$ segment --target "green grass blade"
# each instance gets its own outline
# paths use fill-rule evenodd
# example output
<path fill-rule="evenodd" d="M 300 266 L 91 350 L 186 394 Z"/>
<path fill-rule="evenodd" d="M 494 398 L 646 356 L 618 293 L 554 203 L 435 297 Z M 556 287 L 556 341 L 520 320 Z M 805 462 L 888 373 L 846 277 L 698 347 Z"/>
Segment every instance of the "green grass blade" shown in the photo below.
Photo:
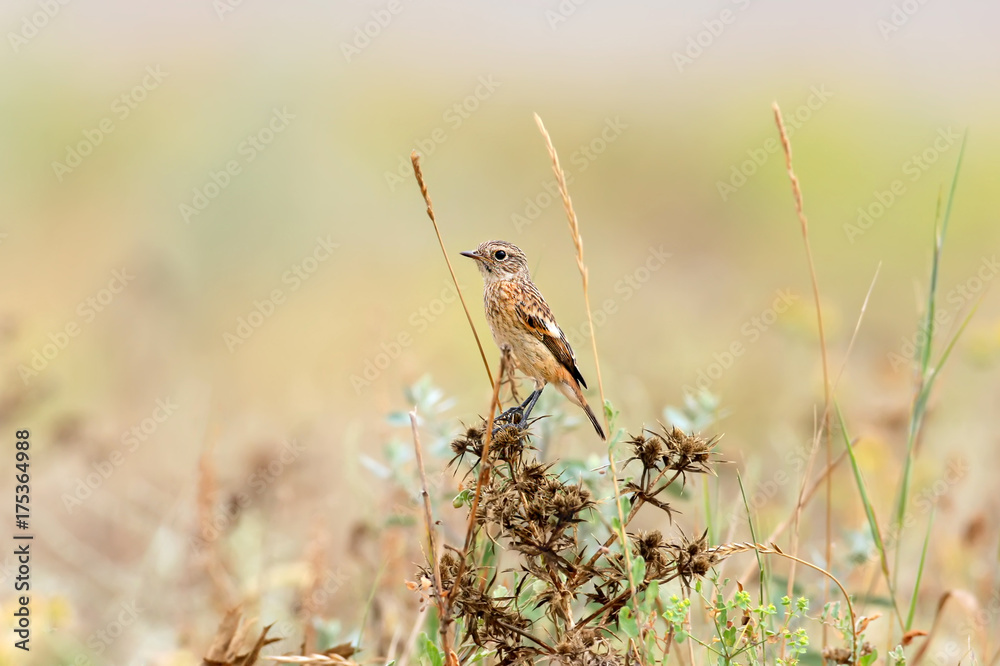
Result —
<path fill-rule="evenodd" d="M 912 627 L 912 625 L 915 615 L 925 562 L 934 519 L 934 510 L 932 506 L 929 518 L 921 555 L 907 618 L 904 627 L 904 631 L 909 631 Z"/>
<path fill-rule="evenodd" d="M 886 549 L 876 514 L 865 484 L 847 429 L 839 404 L 835 402 L 835 407 L 845 445 L 847 449 L 857 487 L 862 501 L 872 537 L 879 553 L 881 568 L 889 589 L 890 599 L 902 629 L 902 617 L 898 609 L 893 578 L 890 574 Z"/>
<path fill-rule="evenodd" d="M 929 366 L 935 328 L 936 300 L 933 296 L 936 292 L 938 277 L 938 268 L 943 246 L 943 236 L 941 232 L 941 223 L 942 193 L 939 193 L 934 219 L 932 244 L 933 244 L 932 262 L 928 300 L 923 319 L 920 324 L 921 329 L 924 333 L 923 338 L 917 338 L 918 345 L 916 357 L 919 361 L 920 375 L 922 379 L 926 370 Z"/>
<path fill-rule="evenodd" d="M 939 274 L 944 241 L 949 224 L 967 139 L 967 132 L 963 138 L 940 224 L 935 223 L 935 240 L 931 271 L 931 277 L 926 314 L 923 324 L 925 335 L 920 352 L 920 371 L 916 397 L 913 405 L 907 437 L 907 448 L 896 505 L 894 524 L 898 536 L 901 534 L 909 497 L 916 443 L 922 426 L 929 396 L 929 389 L 938 370 L 950 352 L 950 344 L 936 370 L 930 370 L 930 360 L 933 341 Z M 900 558 L 900 551 L 898 546 L 895 551 L 894 564 L 894 575 L 898 574 Z"/>
<path fill-rule="evenodd" d="M 705 525 L 707 530 L 709 542 L 713 544 L 718 544 L 715 525 L 713 505 L 709 487 L 710 483 L 707 479 L 702 485 L 702 489 L 705 519 Z"/>
<path fill-rule="evenodd" d="M 929 365 L 934 330 L 936 307 L 936 296 L 938 283 L 940 264 L 944 241 L 949 223 L 960 170 L 964 155 L 967 133 L 963 137 L 959 154 L 945 206 L 943 217 L 940 216 L 940 197 L 938 204 L 938 211 L 935 217 L 935 241 L 932 265 L 931 278 L 925 322 L 926 336 L 921 349 L 921 368 L 923 377 Z"/>
<path fill-rule="evenodd" d="M 741 474 L 737 472 L 737 477 L 743 502 L 747 513 L 747 517 L 753 543 L 759 543 L 753 521 L 753 518 L 743 483 Z M 763 606 L 765 602 L 765 589 L 767 582 L 765 566 L 759 551 L 755 551 L 758 563 L 759 571 L 759 603 Z"/>
<path fill-rule="evenodd" d="M 976 304 L 972 307 L 953 337 L 948 343 L 939 360 L 929 375 L 925 392 L 929 396 L 930 390 L 940 371 L 948 359 L 958 340 L 975 314 L 985 295 L 985 291 Z M 924 399 L 924 406 L 926 406 L 927 396 Z"/>

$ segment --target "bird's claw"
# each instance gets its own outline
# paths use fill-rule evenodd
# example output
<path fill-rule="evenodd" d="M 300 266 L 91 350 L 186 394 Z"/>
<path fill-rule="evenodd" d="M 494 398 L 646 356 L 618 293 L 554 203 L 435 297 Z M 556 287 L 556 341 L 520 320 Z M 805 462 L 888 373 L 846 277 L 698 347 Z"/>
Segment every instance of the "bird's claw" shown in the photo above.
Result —
<path fill-rule="evenodd" d="M 508 424 L 519 424 L 523 419 L 523 407 L 517 406 L 509 409 L 503 412 L 497 417 L 496 421 Z"/>
<path fill-rule="evenodd" d="M 523 406 L 515 406 L 499 414 L 494 421 L 494 427 L 491 434 L 492 438 L 496 438 L 497 434 L 509 428 L 515 428 L 522 427 L 524 420 L 524 411 Z"/>

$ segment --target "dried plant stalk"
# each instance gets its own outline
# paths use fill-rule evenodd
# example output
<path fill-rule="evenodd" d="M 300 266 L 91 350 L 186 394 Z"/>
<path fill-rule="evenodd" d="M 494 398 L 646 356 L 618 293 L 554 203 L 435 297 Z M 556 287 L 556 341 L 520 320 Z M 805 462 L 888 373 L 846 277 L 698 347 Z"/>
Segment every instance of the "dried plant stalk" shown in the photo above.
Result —
<path fill-rule="evenodd" d="M 799 181 L 793 169 L 791 144 L 783 120 L 779 105 L 775 101 L 772 106 L 786 160 L 786 167 L 791 184 L 805 249 L 816 312 L 818 332 L 821 353 L 824 388 L 824 408 L 821 429 L 825 436 L 827 457 L 826 468 L 833 469 L 833 456 L 831 439 L 832 395 L 827 348 L 818 281 L 810 243 L 807 219 L 804 212 L 802 195 Z M 825 558 L 828 567 L 832 560 L 832 475 L 826 475 Z M 829 601 L 829 585 L 824 585 L 824 602 Z M 790 588 L 794 579 L 794 567 L 789 578 Z M 824 626 L 823 643 L 826 648 L 826 627 Z"/>
<path fill-rule="evenodd" d="M 440 559 L 436 544 L 435 533 L 436 533 L 423 458 L 423 454 L 418 431 L 416 408 L 409 413 L 416 457 L 421 483 L 421 492 L 425 515 L 425 525 L 428 543 L 428 558 L 432 565 L 435 585 L 438 591 L 442 590 L 442 580 L 440 568 Z M 441 619 L 439 629 L 443 648 L 448 655 L 452 654 L 453 637 L 451 633 L 451 623 L 443 621 L 447 613 L 451 612 L 442 596 L 438 594 L 435 599 Z"/>
<path fill-rule="evenodd" d="M 437 238 L 464 311 L 473 334 L 491 386 L 494 382 L 490 367 L 469 310 L 446 249 L 437 223 L 432 204 L 422 173 L 419 154 L 414 150 L 411 154 L 411 159 L 416 179 L 426 204 L 427 213 L 432 222 Z"/>
<path fill-rule="evenodd" d="M 611 437 L 607 415 L 604 408 L 605 397 L 596 341 L 596 332 L 593 325 L 593 320 L 589 298 L 589 272 L 584 262 L 583 243 L 578 221 L 569 195 L 564 173 L 560 165 L 559 158 L 550 136 L 538 114 L 534 114 L 535 121 L 545 140 L 557 181 L 567 218 L 576 253 L 577 266 L 581 274 L 586 313 L 591 334 L 591 342 L 601 403 L 601 411 L 604 417 L 605 429 Z"/>

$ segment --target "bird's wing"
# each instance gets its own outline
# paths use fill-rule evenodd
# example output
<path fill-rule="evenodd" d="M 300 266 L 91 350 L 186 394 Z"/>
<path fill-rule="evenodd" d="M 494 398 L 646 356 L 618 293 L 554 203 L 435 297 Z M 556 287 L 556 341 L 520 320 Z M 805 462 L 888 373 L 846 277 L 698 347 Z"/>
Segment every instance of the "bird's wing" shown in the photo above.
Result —
<path fill-rule="evenodd" d="M 576 364 L 575 355 L 563 332 L 558 325 L 552 312 L 539 291 L 531 284 L 527 284 L 521 293 L 515 307 L 517 315 L 525 327 L 533 334 L 548 348 L 559 363 L 564 366 L 583 388 L 588 387 Z"/>

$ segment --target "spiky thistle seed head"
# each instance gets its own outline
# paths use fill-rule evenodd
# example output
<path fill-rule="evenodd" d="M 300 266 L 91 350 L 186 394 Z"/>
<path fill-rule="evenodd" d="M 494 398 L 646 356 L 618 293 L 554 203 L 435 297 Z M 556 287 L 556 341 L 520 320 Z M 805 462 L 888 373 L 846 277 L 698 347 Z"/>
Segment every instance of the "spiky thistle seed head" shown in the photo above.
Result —
<path fill-rule="evenodd" d="M 658 469 L 661 462 L 664 456 L 664 444 L 662 439 L 657 436 L 648 437 L 643 434 L 639 434 L 626 443 L 632 447 L 633 453 L 633 457 L 628 461 L 635 460 L 639 460 L 645 470 L 651 470 Z"/>
<path fill-rule="evenodd" d="M 455 438 L 451 443 L 451 449 L 455 453 L 455 457 L 449 462 L 449 466 L 461 461 L 468 453 L 475 461 L 481 457 L 483 448 L 483 437 L 485 430 L 485 426 L 481 425 L 476 427 L 468 427 L 463 434 Z"/>
<path fill-rule="evenodd" d="M 700 538 L 693 540 L 682 534 L 680 541 L 669 544 L 668 548 L 673 551 L 677 573 L 686 586 L 690 586 L 692 580 L 704 576 L 722 559 L 709 547 L 706 530 Z"/>
<path fill-rule="evenodd" d="M 591 499 L 590 492 L 582 486 L 565 486 L 553 497 L 552 504 L 553 514 L 559 523 L 572 523 L 581 522 L 585 519 L 579 515 L 585 511 L 595 505 Z"/>
<path fill-rule="evenodd" d="M 661 578 L 669 572 L 671 564 L 668 554 L 668 550 L 662 534 L 658 529 L 649 531 L 640 531 L 632 537 L 637 553 L 646 561 L 646 579 L 649 580 Z"/>
<path fill-rule="evenodd" d="M 495 426 L 491 440 L 489 457 L 493 460 L 500 460 L 506 462 L 515 462 L 519 460 L 524 449 L 530 445 L 527 428 L 512 424 L 501 423 Z"/>
<path fill-rule="evenodd" d="M 720 437 L 714 437 L 706 439 L 700 435 L 686 433 L 678 427 L 674 426 L 669 430 L 664 426 L 662 439 L 666 453 L 663 459 L 664 464 L 667 468 L 683 473 L 711 473 L 712 455 Z"/>

